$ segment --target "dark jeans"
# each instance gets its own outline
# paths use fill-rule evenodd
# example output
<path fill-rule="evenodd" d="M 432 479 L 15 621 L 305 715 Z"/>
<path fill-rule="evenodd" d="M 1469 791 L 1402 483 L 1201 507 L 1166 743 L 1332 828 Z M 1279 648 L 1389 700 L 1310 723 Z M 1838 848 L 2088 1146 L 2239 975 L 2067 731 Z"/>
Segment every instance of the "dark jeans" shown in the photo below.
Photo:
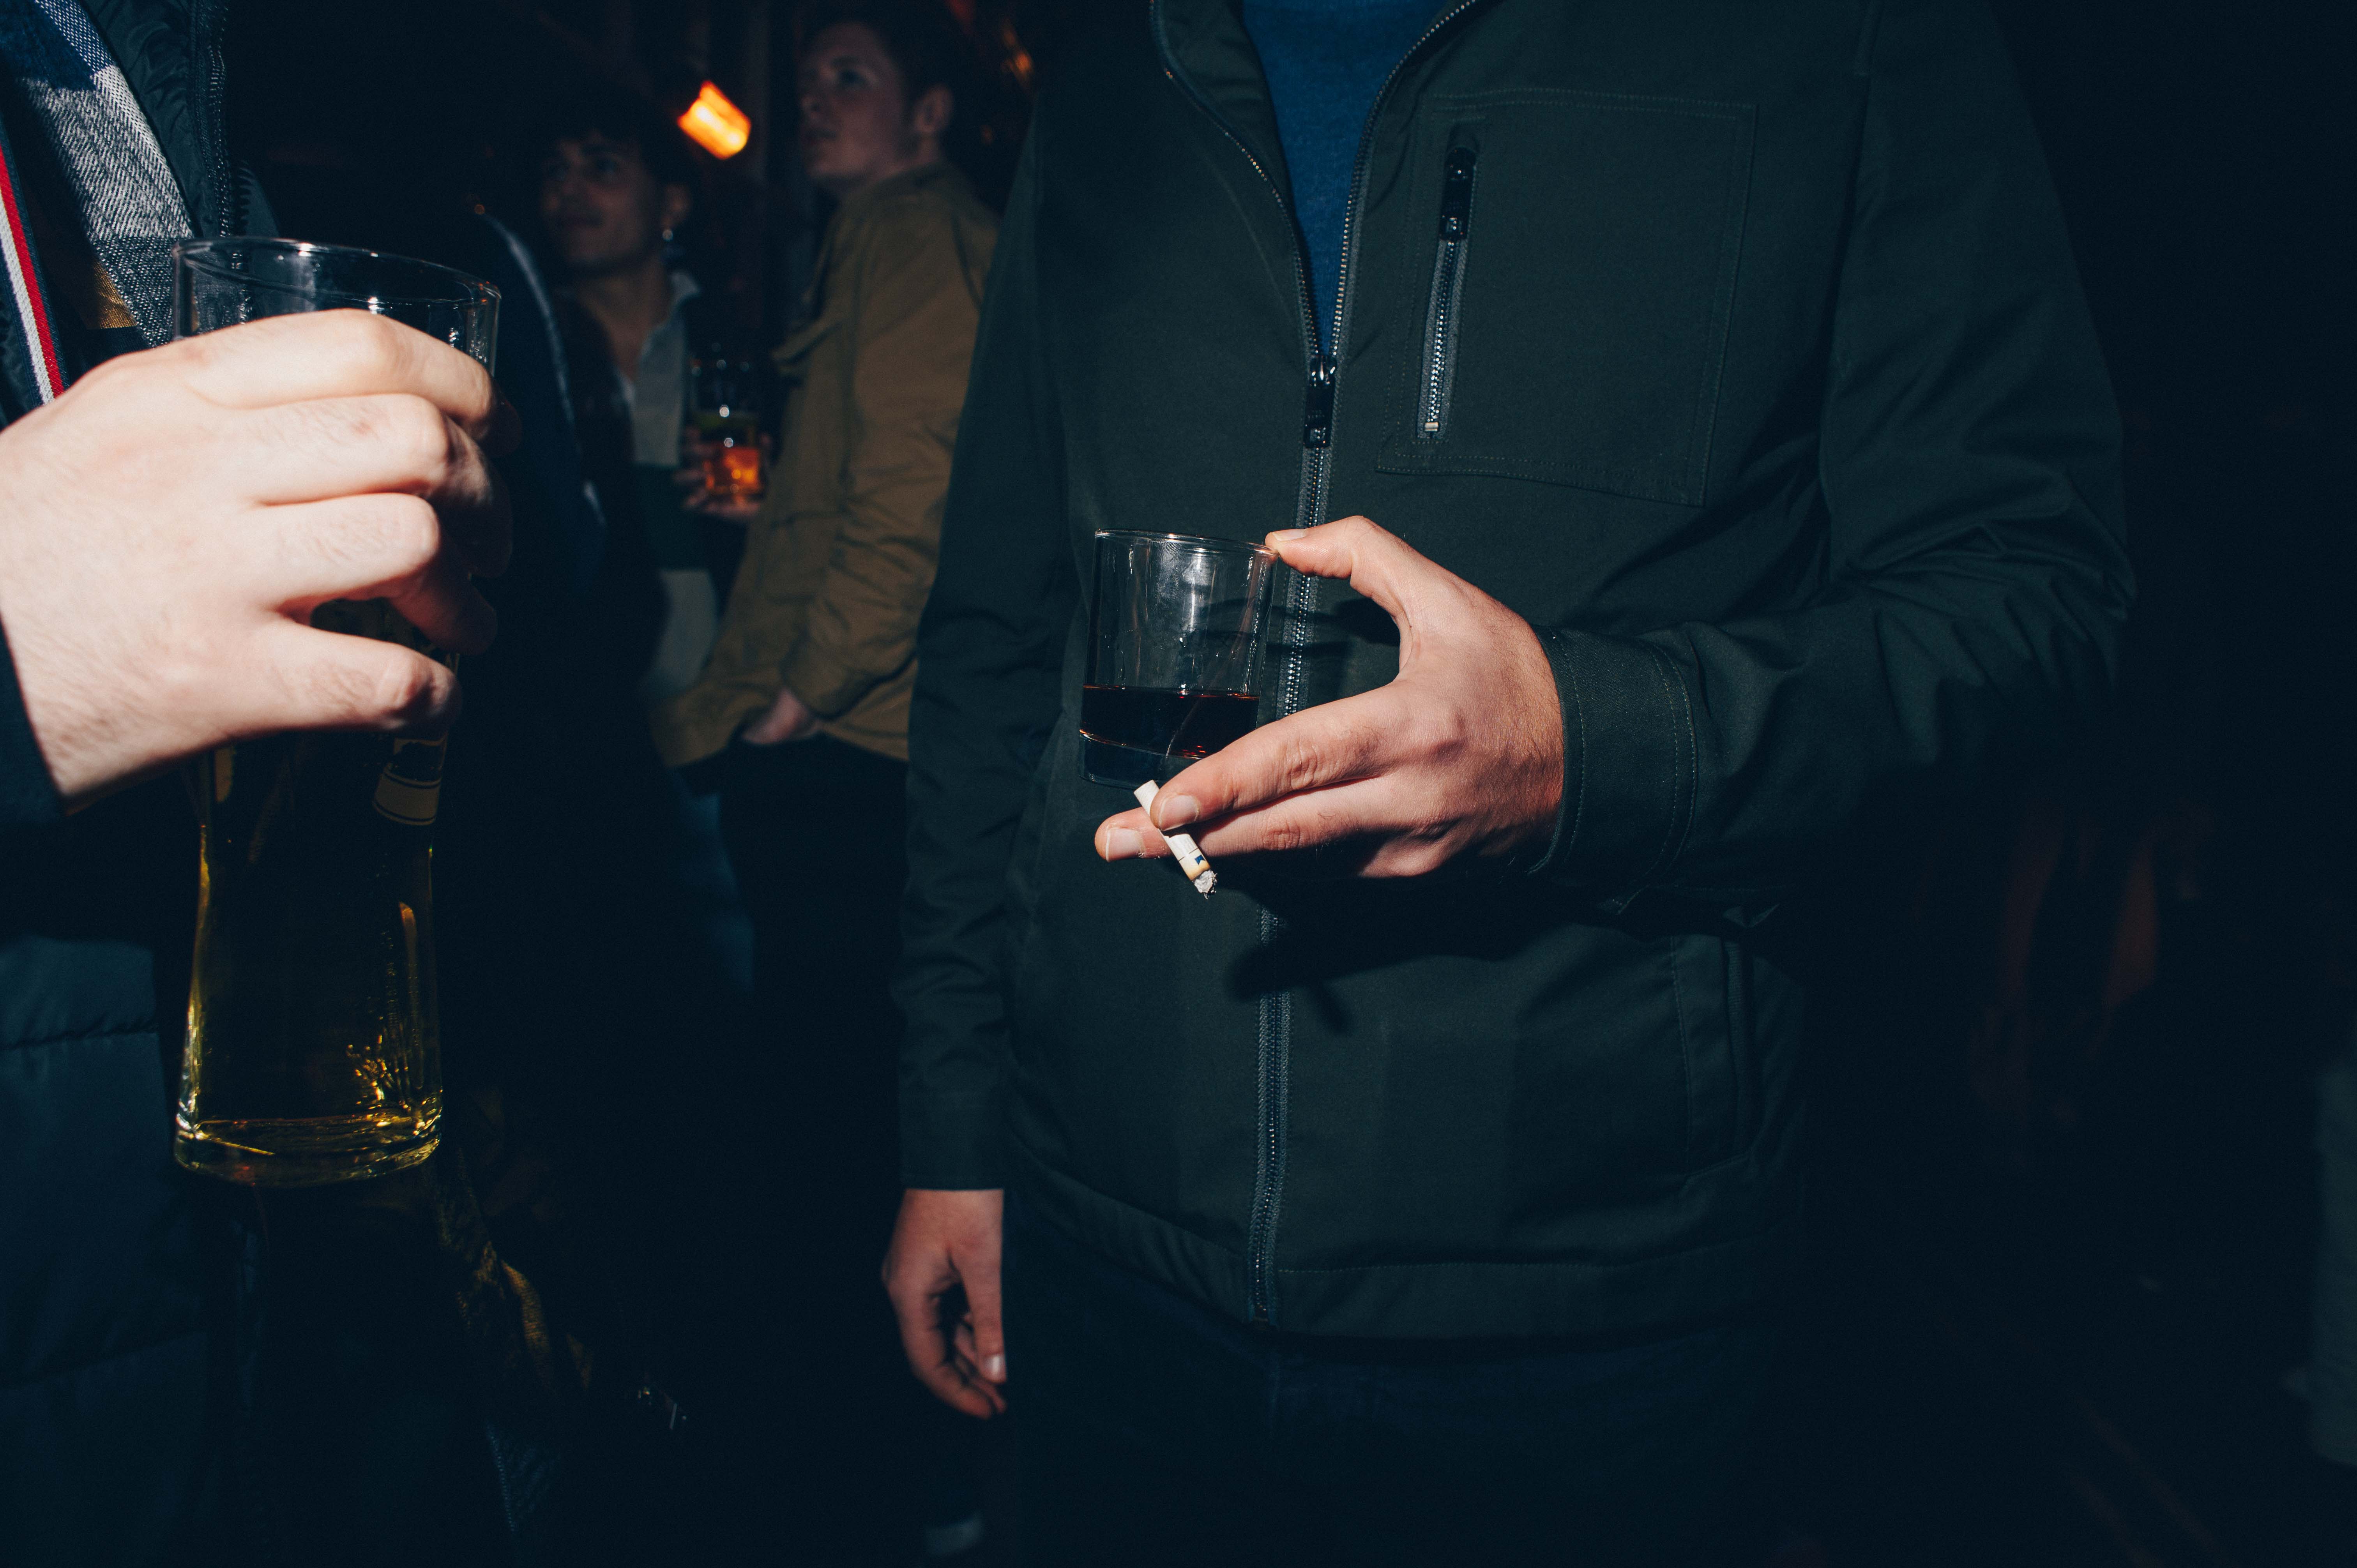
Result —
<path fill-rule="evenodd" d="M 791 1146 L 780 1152 L 823 1191 L 837 1230 L 822 1240 L 859 1248 L 858 1266 L 872 1277 L 898 1198 L 897 1068 L 901 1023 L 888 991 L 899 953 L 899 905 L 905 881 L 905 764 L 823 736 L 772 746 L 735 746 L 726 756 L 721 788 L 721 829 L 754 931 L 754 979 L 762 1045 L 773 1053 L 761 1072 L 780 1131 L 791 1131 Z"/>
<path fill-rule="evenodd" d="M 708 1398 L 728 1430 L 720 1464 L 748 1466 L 715 1486 L 724 1507 L 748 1507 L 762 1516 L 736 1547 L 785 1550 L 794 1562 L 872 1562 L 880 1534 L 912 1529 L 913 1496 L 944 1425 L 964 1434 L 957 1417 L 936 1413 L 906 1369 L 877 1273 L 898 1201 L 897 1063 L 901 1024 L 888 990 L 899 951 L 898 910 L 904 882 L 905 765 L 823 736 L 767 748 L 738 744 L 721 759 L 721 829 L 754 933 L 755 1050 L 742 1075 L 715 1089 L 719 1140 L 730 1232 L 718 1240 L 711 1310 L 726 1320 L 722 1342 L 732 1355 Z"/>
<path fill-rule="evenodd" d="M 1632 1568 L 1731 1568 L 1764 1559 L 1766 1518 L 1754 1485 L 1756 1425 L 1774 1333 L 1764 1314 L 1620 1342 L 1348 1340 L 1255 1332 L 1105 1261 L 1049 1226 L 1018 1201 L 1010 1202 L 1006 1257 L 1010 1388 L 1017 1422 L 1022 1562 L 1037 1565 L 1369 1564 L 1626 1564 Z"/>

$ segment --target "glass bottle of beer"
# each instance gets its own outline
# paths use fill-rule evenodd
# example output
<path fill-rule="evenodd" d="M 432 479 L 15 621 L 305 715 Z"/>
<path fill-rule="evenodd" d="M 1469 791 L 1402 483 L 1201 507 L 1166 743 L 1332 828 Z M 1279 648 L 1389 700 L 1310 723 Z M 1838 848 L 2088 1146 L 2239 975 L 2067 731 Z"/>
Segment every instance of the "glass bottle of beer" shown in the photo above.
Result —
<path fill-rule="evenodd" d="M 269 737 L 219 748 L 197 764 L 201 815 L 199 912 L 175 1157 L 185 1166 L 254 1185 L 309 1185 L 380 1175 L 421 1161 L 434 1149 L 441 1107 L 431 879 L 431 835 L 446 744 L 443 739 L 324 732 Z M 390 607 L 379 601 L 325 605 L 313 622 L 331 629 L 423 644 Z"/>
<path fill-rule="evenodd" d="M 376 1176 L 424 1161 L 436 1145 L 441 1103 L 430 845 L 445 746 L 443 737 L 321 733 L 262 737 L 219 748 L 194 766 L 201 815 L 199 922 L 174 1156 L 189 1168 L 252 1185 L 306 1186 Z M 500 295 L 492 285 L 436 264 L 378 252 L 267 237 L 235 236 L 175 244 L 174 337 L 187 338 L 281 315 L 352 309 L 395 320 L 493 368 Z M 435 651 L 387 602 L 324 604 L 310 618 L 324 629 Z"/>

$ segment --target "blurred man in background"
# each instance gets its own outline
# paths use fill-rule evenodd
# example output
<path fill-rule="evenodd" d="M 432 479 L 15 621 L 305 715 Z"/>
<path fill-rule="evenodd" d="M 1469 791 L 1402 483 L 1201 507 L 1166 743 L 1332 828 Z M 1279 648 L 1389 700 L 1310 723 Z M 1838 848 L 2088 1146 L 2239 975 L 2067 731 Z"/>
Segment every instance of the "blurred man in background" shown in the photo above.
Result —
<path fill-rule="evenodd" d="M 717 630 L 721 585 L 716 575 L 716 546 L 678 486 L 694 357 L 718 338 L 696 277 L 669 259 L 694 205 L 696 171 L 678 131 L 631 102 L 608 96 L 564 104 L 545 124 L 538 210 L 572 302 L 596 325 L 607 350 L 604 371 L 630 413 L 628 495 L 613 495 L 613 524 L 639 532 L 659 571 L 664 599 L 660 631 L 639 686 L 647 703 L 658 704 L 689 687 L 703 666 Z M 747 993 L 751 985 L 751 933 L 720 836 L 718 800 L 709 789 L 693 789 L 675 775 L 675 868 L 725 972 Z M 613 453 L 584 453 L 594 472 L 615 465 Z M 597 395 L 586 386 L 576 391 L 576 403 Z"/>
<path fill-rule="evenodd" d="M 890 1319 L 874 1297 L 873 1273 L 898 1194 L 895 1092 L 899 1021 L 888 993 L 905 866 L 903 800 L 916 627 L 931 584 L 942 504 L 996 220 L 942 152 L 968 72 L 966 40 L 938 0 L 871 0 L 811 8 L 798 59 L 801 155 L 810 179 L 837 205 L 823 238 L 806 320 L 774 356 L 790 390 L 776 470 L 758 512 L 711 655 L 694 683 L 656 710 L 656 736 L 670 762 L 721 768 L 723 826 L 756 931 L 759 1026 L 779 1049 L 767 1103 L 786 1135 L 770 1144 L 801 1178 L 789 1207 L 798 1345 L 830 1348 L 795 1360 L 796 1397 L 819 1415 L 812 1519 L 818 1530 L 871 1529 L 877 1482 L 902 1463 L 884 1432 L 904 1433 L 930 1412 L 907 1411 Z M 970 1518 L 927 1520 L 950 1530 L 936 1545 L 966 1545 Z"/>

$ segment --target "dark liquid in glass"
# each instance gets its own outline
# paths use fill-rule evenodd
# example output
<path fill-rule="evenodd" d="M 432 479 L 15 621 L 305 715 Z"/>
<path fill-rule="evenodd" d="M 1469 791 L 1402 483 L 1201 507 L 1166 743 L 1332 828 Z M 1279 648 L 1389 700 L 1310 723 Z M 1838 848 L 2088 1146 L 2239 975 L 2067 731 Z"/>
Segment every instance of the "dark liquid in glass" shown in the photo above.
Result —
<path fill-rule="evenodd" d="M 1247 693 L 1092 685 L 1083 688 L 1080 727 L 1084 737 L 1102 746 L 1120 746 L 1158 757 L 1198 759 L 1222 748 L 1253 729 L 1258 699 Z"/>

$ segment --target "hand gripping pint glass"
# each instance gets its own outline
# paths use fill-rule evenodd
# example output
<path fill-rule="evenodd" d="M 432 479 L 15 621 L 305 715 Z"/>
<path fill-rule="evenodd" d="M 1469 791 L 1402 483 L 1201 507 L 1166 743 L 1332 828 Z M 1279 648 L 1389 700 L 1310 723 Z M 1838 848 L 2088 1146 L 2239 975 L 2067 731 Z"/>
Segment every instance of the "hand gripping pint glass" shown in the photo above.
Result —
<path fill-rule="evenodd" d="M 199 923 L 175 1154 L 185 1167 L 257 1186 L 312 1186 L 379 1175 L 421 1162 L 435 1148 L 441 1109 L 430 845 L 446 743 L 443 736 L 307 733 L 221 746 L 195 765 L 202 821 Z M 351 307 L 389 317 L 449 343 L 490 367 L 499 297 L 496 289 L 451 270 L 395 256 L 277 240 L 231 238 L 177 247 L 175 336 L 185 337 L 273 315 Z M 314 626 L 435 651 L 385 601 L 333 602 L 314 612 Z"/>

